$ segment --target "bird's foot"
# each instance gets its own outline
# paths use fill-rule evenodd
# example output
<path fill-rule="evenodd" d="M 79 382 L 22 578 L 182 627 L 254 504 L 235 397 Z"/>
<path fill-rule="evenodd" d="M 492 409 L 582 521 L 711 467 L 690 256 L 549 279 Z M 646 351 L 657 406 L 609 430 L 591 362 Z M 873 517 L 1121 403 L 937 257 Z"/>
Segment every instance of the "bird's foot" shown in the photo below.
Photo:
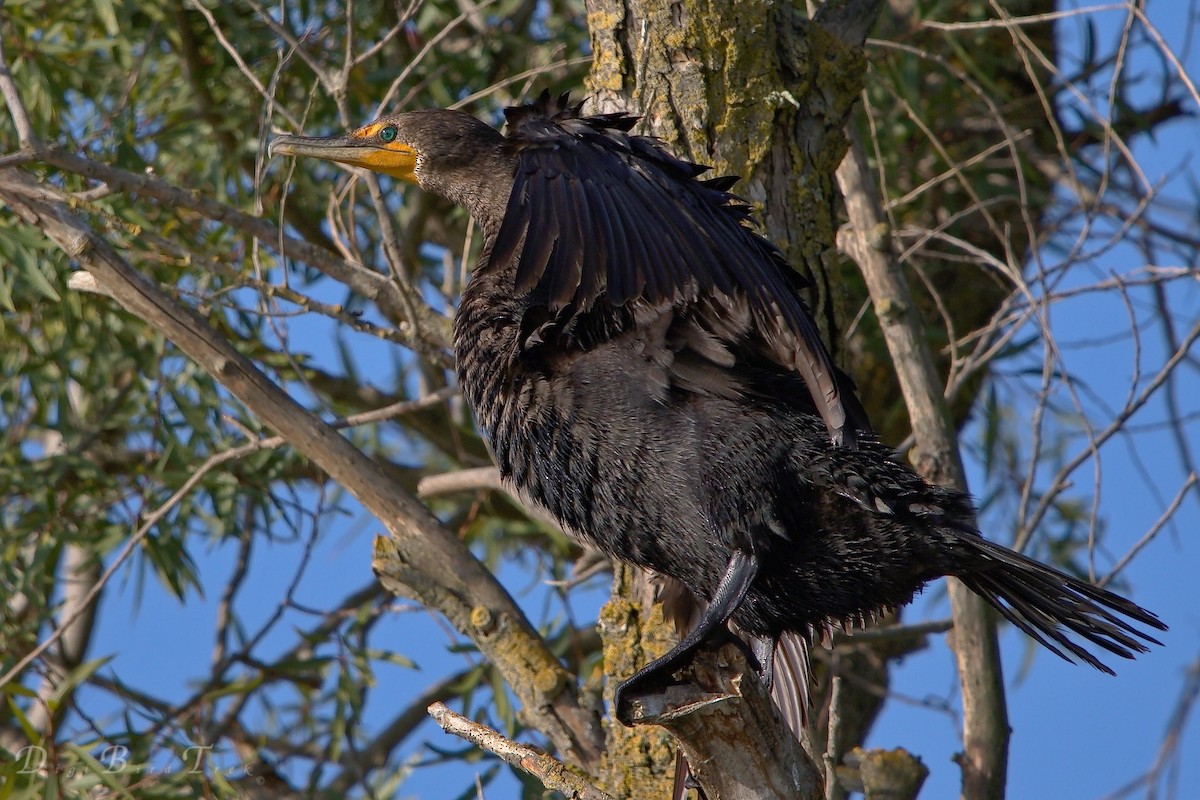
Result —
<path fill-rule="evenodd" d="M 732 636 L 726 625 L 745 597 L 759 569 L 759 556 L 749 551 L 733 550 L 724 571 L 700 619 L 682 640 L 666 654 L 648 664 L 616 688 L 614 696 L 615 716 L 625 725 L 631 725 L 633 720 L 629 701 L 635 695 L 647 695 L 650 688 L 664 689 L 671 684 L 673 673 L 691 662 L 696 652 L 702 647 L 720 646 Z M 747 659 L 758 669 L 759 661 L 742 640 L 732 637 L 745 650 Z"/>
<path fill-rule="evenodd" d="M 617 686 L 614 692 L 614 704 L 615 716 L 623 724 L 630 727 L 633 723 L 632 704 L 637 698 L 661 692 L 670 686 L 680 683 L 674 676 L 678 671 L 690 665 L 697 652 L 704 650 L 716 651 L 727 643 L 734 644 L 742 653 L 752 668 L 761 673 L 763 664 L 755 648 L 725 628 L 717 628 L 702 640 L 687 646 L 680 644 L 663 656 L 649 663 L 628 679 Z"/>

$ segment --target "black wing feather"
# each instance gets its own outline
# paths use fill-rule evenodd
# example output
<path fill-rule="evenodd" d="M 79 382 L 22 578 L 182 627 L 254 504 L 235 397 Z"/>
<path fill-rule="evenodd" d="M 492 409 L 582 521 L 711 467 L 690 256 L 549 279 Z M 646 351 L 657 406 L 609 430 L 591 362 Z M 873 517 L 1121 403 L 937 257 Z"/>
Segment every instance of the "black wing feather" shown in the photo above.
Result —
<path fill-rule="evenodd" d="M 506 212 L 487 264 L 496 269 L 508 267 L 519 252 L 515 289 L 529 293 L 553 313 L 586 314 L 600 302 L 619 307 L 634 301 L 665 307 L 689 305 L 703 293 L 715 291 L 748 303 L 765 349 L 774 352 L 784 366 L 799 372 L 834 439 L 853 442 L 857 432 L 871 431 L 848 382 L 835 368 L 808 312 L 795 289 L 804 283 L 787 264 L 780 251 L 752 229 L 747 205 L 727 192 L 735 177 L 699 178 L 708 168 L 672 156 L 652 139 L 627 134 L 638 118 L 623 113 L 581 117 L 565 96 L 552 100 L 545 93 L 536 103 L 507 110 L 509 145 L 518 153 L 518 167 Z"/>
<path fill-rule="evenodd" d="M 587 207 L 584 191 L 572 191 L 575 181 L 568 177 L 566 170 L 546 182 L 549 188 L 550 206 L 558 239 L 554 243 L 548 268 L 543 279 L 549 284 L 549 300 L 552 308 L 561 308 L 570 303 L 582 286 L 582 263 L 584 252 L 584 243 L 579 232 Z"/>
<path fill-rule="evenodd" d="M 529 219 L 528 230 L 515 277 L 515 287 L 518 292 L 528 292 L 536 289 L 535 294 L 544 297 L 547 288 L 545 278 L 546 267 L 558 238 L 558 222 L 552 204 L 549 200 L 550 190 L 547 184 L 550 179 L 537 171 L 529 175 L 528 196 L 540 199 L 530 203 L 526 213 Z"/>
<path fill-rule="evenodd" d="M 645 242 L 638 233 L 638 228 L 628 216 L 628 209 L 615 197 L 608 186 L 601 184 L 599 197 L 617 224 L 612 242 L 620 257 L 615 257 L 604 266 L 608 301 L 616 306 L 621 306 L 641 295 L 645 286 L 645 279 L 640 266 L 649 263 L 650 257 Z M 612 269 L 614 263 L 626 265 L 623 269 Z"/>
<path fill-rule="evenodd" d="M 588 294 L 598 294 L 604 289 L 604 269 L 607 262 L 607 243 L 611 235 L 611 224 L 608 219 L 607 211 L 601 204 L 594 208 L 589 199 L 590 190 L 585 185 L 579 193 L 579 212 L 581 216 L 577 223 L 576 230 L 582 255 L 580 290 Z M 585 230 L 584 220 L 592 220 L 594 226 L 601 231 L 601 235 L 589 242 Z"/>
<path fill-rule="evenodd" d="M 514 177 L 514 183 L 504 221 L 495 239 L 489 258 L 489 263 L 508 264 L 513 260 L 527 232 L 530 221 L 530 204 L 528 200 L 528 172 L 519 167 Z"/>

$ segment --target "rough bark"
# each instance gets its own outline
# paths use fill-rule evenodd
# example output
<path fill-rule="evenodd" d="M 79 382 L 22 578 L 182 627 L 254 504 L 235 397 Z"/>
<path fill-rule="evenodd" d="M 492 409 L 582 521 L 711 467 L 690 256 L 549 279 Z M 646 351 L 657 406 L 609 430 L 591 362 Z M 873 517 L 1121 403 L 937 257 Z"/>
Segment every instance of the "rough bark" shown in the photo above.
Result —
<path fill-rule="evenodd" d="M 764 798 L 791 798 L 795 800 L 822 800 L 826 797 L 821 774 L 797 739 L 779 722 L 769 696 L 737 647 L 731 644 L 716 652 L 701 652 L 684 674 L 685 682 L 662 693 L 642 699 L 634 720 L 663 726 L 676 737 L 697 781 L 705 788 L 707 797 L 725 800 L 760 800 Z"/>

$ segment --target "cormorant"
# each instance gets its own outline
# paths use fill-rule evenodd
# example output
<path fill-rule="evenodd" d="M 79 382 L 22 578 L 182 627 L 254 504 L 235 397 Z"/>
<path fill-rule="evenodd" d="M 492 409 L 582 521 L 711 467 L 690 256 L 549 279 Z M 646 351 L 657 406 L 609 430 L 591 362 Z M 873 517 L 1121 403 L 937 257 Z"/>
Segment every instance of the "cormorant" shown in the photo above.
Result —
<path fill-rule="evenodd" d="M 748 641 L 768 678 L 773 650 L 781 640 L 807 673 L 807 647 L 821 632 L 906 603 L 931 579 L 955 575 L 1022 630 L 1056 654 L 1111 672 L 1079 639 L 1127 659 L 1158 642 L 1132 623 L 1165 631 L 1159 618 L 1133 603 L 985 539 L 974 529 L 972 502 L 961 492 L 927 483 L 875 439 L 849 380 L 835 368 L 798 293 L 805 284 L 750 221 L 747 205 L 728 192 L 736 178 L 700 178 L 708 168 L 674 157 L 655 139 L 629 134 L 638 118 L 624 113 L 583 116 L 580 106 L 544 93 L 535 103 L 506 109 L 506 136 L 466 113 L 430 109 L 386 116 L 338 138 L 279 137 L 271 153 L 333 160 L 411 181 L 470 210 L 485 234 L 481 257 L 465 288 L 453 326 L 460 385 L 490 442 L 503 478 L 524 498 L 552 513 L 566 531 L 613 557 L 672 578 L 706 609 L 678 646 L 617 688 L 616 716 L 626 721 L 622 697 L 668 676 L 729 622 Z M 806 701 L 807 674 L 793 709 L 783 709 L 794 729 Z"/>

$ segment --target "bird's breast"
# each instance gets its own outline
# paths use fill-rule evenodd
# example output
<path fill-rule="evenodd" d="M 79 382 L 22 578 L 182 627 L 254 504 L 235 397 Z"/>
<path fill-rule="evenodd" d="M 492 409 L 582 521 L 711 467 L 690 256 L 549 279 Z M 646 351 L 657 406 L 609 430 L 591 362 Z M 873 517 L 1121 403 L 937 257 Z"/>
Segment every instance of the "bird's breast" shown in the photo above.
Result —
<path fill-rule="evenodd" d="M 455 342 L 461 387 L 491 445 L 501 475 L 525 498 L 544 508 L 567 528 L 591 540 L 602 549 L 631 561 L 648 564 L 661 559 L 662 534 L 684 524 L 697 531 L 708 528 L 703 503 L 699 503 L 696 463 L 700 437 L 685 413 L 662 399 L 662 389 L 650 375 L 656 368 L 632 342 L 615 341 L 586 352 L 555 352 L 539 358 L 520 352 L 520 310 L 507 301 L 484 303 L 466 293 L 456 321 Z"/>

